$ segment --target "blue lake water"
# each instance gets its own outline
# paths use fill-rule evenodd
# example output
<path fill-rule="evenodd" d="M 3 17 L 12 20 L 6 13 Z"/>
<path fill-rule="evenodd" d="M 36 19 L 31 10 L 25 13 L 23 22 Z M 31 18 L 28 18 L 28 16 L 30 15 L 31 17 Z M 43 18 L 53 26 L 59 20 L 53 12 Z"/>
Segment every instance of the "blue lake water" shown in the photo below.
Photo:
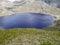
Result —
<path fill-rule="evenodd" d="M 0 26 L 2 26 L 2 21 L 3 17 L 0 17 Z"/>
<path fill-rule="evenodd" d="M 41 28 L 39 29 L 44 28 L 46 27 L 54 24 L 54 17 L 46 14 L 34 13 L 17 13 L 19 14 L 14 14 L 7 16 L 2 17 L 0 20 L 1 23 L 0 23 L 3 28 L 5 29 L 18 28 Z"/>

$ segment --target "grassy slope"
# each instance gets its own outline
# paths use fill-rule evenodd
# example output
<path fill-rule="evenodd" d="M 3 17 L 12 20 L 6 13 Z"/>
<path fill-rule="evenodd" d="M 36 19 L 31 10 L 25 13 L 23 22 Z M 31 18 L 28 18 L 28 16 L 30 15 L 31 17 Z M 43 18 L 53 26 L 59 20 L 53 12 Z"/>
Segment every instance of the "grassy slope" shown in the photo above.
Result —
<path fill-rule="evenodd" d="M 49 31 L 43 30 L 32 28 L 22 28 L 24 29 L 21 28 L 19 29 L 15 29 L 5 30 L 7 31 L 3 30 L 0 30 L 0 45 L 25 45 L 23 44 L 27 45 L 31 45 L 29 44 L 34 45 L 60 45 L 59 41 L 60 43 L 60 31 Z"/>

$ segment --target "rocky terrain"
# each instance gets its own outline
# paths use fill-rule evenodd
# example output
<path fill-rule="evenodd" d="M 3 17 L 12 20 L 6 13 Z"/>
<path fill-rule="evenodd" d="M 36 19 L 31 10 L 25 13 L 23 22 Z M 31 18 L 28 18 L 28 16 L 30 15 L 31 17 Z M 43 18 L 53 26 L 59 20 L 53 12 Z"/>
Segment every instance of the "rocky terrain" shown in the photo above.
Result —
<path fill-rule="evenodd" d="M 3 16 L 13 14 L 18 13 L 31 12 L 39 13 L 50 14 L 58 18 L 59 20 L 60 16 L 60 9 L 54 6 L 52 6 L 48 4 L 41 0 L 35 1 L 37 0 L 31 0 L 33 1 L 29 0 L 17 0 L 13 2 L 7 0 L 3 1 L 5 0 L 1 1 L 0 6 L 1 4 L 0 9 L 0 16 Z"/>

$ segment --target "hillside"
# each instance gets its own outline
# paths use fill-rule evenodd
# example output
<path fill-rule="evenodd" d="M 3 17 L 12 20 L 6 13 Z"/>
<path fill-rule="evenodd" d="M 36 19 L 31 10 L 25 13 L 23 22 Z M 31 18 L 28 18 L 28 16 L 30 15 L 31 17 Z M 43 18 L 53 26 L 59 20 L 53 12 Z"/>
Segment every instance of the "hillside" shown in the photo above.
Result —
<path fill-rule="evenodd" d="M 31 2 L 31 0 L 27 1 L 29 0 L 22 1 L 24 0 L 21 1 L 9 2 L 4 6 L 0 6 L 1 7 L 0 10 L 3 12 L 0 12 L 0 16 L 8 15 L 16 13 L 20 13 L 29 12 L 41 13 L 52 14 L 52 15 L 57 17 L 59 20 L 60 16 L 60 9 L 56 7 L 48 5 L 48 4 L 43 1 L 39 0 L 39 1 L 32 0 Z M 4 2 L 4 4 L 5 4 L 5 3 Z M 39 4 L 39 5 L 38 6 L 38 4 Z M 8 5 L 9 5 L 9 6 L 8 7 Z"/>
<path fill-rule="evenodd" d="M 32 28 L 22 28 L 24 29 L 21 28 L 19 29 L 15 29 L 5 30 L 7 31 L 3 30 L 0 30 L 0 45 L 60 45 L 60 31 L 49 31 L 43 30 Z"/>

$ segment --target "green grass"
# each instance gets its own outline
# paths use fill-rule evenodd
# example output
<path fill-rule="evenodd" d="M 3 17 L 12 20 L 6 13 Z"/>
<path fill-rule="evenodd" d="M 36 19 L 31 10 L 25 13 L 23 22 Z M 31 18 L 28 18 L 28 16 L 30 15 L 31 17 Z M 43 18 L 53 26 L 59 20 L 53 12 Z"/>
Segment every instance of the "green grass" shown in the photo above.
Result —
<path fill-rule="evenodd" d="M 22 29 L 22 28 L 18 28 L 18 29 L 15 28 L 15 29 L 9 29 L 9 30 L 0 30 L 0 45 L 23 45 L 23 44 L 26 44 L 27 45 L 27 44 L 30 45 L 31 44 L 31 45 L 60 45 L 60 31 L 47 31 L 47 30 L 35 29 L 35 28 L 24 28 Z M 25 39 L 27 39 L 27 41 Z M 24 42 L 24 40 L 26 41 Z M 38 44 L 37 42 L 39 42 Z M 24 39 L 24 38 L 26 38 Z M 38 41 L 36 42 L 36 41 Z M 26 43 L 26 42 L 28 42 Z M 15 44 L 14 43 L 15 43 Z"/>

